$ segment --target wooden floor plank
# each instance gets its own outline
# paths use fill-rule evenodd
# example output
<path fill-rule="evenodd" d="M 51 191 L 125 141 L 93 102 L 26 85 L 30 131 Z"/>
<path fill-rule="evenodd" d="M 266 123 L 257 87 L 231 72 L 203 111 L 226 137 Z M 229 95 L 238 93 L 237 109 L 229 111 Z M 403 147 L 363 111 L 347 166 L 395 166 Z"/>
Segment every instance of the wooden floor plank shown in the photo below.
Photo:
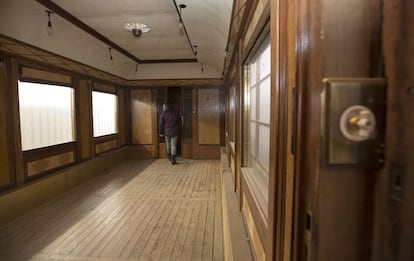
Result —
<path fill-rule="evenodd" d="M 174 208 L 169 216 L 161 232 L 156 244 L 151 252 L 150 257 L 152 260 L 160 260 L 161 253 L 163 249 L 167 246 L 174 227 L 174 220 L 176 220 L 178 215 L 181 211 L 184 205 L 183 204 L 184 200 L 179 200 L 173 203 L 174 207 Z"/>
<path fill-rule="evenodd" d="M 118 232 L 118 235 L 112 240 L 111 240 L 110 244 L 105 247 L 100 255 L 104 257 L 120 257 L 123 250 L 130 244 L 130 240 L 134 237 L 134 234 L 139 227 L 146 224 L 153 213 L 154 207 L 154 200 L 150 199 L 151 200 L 147 200 L 147 204 L 144 209 L 137 218 L 123 228 L 123 230 Z"/>
<path fill-rule="evenodd" d="M 155 228 L 159 220 L 163 213 L 167 211 L 169 202 L 166 200 L 154 200 L 153 214 L 149 215 L 147 220 L 141 223 L 139 229 L 135 230 L 133 238 L 129 242 L 129 244 L 125 247 L 121 257 L 126 258 L 132 257 L 133 254 L 135 257 L 139 257 L 142 253 L 141 252 L 145 247 L 148 243 Z"/>
<path fill-rule="evenodd" d="M 184 246 L 184 242 L 187 235 L 192 218 L 194 214 L 195 208 L 195 203 L 196 202 L 192 201 L 186 206 L 186 214 L 182 220 L 181 218 L 180 229 L 179 227 L 179 232 L 175 240 L 171 255 L 169 260 L 180 260 L 181 253 Z"/>
<path fill-rule="evenodd" d="M 99 256 L 108 256 L 115 251 L 122 248 L 128 236 L 126 233 L 134 226 L 135 222 L 139 222 L 140 218 L 145 215 L 148 210 L 151 206 L 149 204 L 149 200 L 139 199 L 132 207 L 133 209 L 127 217 L 119 224 L 98 244 L 92 250 L 89 255 L 96 257 Z"/>
<path fill-rule="evenodd" d="M 203 202 L 203 204 L 201 204 L 201 208 L 197 224 L 195 231 L 196 231 L 195 237 L 193 241 L 193 247 L 191 248 L 192 254 L 191 252 L 191 257 L 189 260 L 195 261 L 200 260 L 202 260 L 204 241 L 204 237 L 206 232 L 206 228 L 207 212 L 208 206 L 207 202 Z"/>
<path fill-rule="evenodd" d="M 197 231 L 197 225 L 200 217 L 201 209 L 201 205 L 199 201 L 194 201 L 194 209 L 191 217 L 191 221 L 188 226 L 187 232 L 184 240 L 182 250 L 180 256 L 177 260 L 192 260 L 191 257 L 192 251 L 195 246 L 195 238 Z"/>
<path fill-rule="evenodd" d="M 215 204 L 214 200 L 210 200 L 207 207 L 206 225 L 205 230 L 203 242 L 203 245 L 202 260 L 208 261 L 209 260 L 213 260 L 214 238 L 214 224 L 215 208 Z"/>
<path fill-rule="evenodd" d="M 214 191 L 216 195 L 215 200 L 215 211 L 214 226 L 215 224 L 214 231 L 214 260 L 219 261 L 224 260 L 223 241 L 223 232 L 222 234 L 223 228 L 222 208 L 221 201 L 221 174 L 219 175 L 214 175 L 215 182 Z M 220 173 L 220 168 L 216 165 L 211 165 L 209 171 L 209 172 L 214 173 Z"/>
<path fill-rule="evenodd" d="M 138 260 L 146 261 L 195 260 L 223 260 L 220 179 L 220 161 L 210 160 L 205 161 L 189 160 L 179 160 L 179 164 L 173 165 L 166 159 L 157 160 L 126 161 L 114 169 L 87 182 L 40 207 L 0 229 L 0 260 L 62 260 L 117 261 Z"/>

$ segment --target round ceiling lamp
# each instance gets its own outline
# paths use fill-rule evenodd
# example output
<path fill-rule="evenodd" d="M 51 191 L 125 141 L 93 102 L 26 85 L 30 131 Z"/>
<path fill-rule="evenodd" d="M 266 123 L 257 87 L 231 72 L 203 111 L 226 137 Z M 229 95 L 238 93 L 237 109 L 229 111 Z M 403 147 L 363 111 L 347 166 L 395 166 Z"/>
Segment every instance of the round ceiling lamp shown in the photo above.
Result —
<path fill-rule="evenodd" d="M 131 22 L 127 22 L 124 26 L 124 29 L 132 33 L 134 37 L 139 37 L 143 34 L 141 33 L 146 33 L 150 31 L 151 30 L 147 25 L 140 23 Z"/>

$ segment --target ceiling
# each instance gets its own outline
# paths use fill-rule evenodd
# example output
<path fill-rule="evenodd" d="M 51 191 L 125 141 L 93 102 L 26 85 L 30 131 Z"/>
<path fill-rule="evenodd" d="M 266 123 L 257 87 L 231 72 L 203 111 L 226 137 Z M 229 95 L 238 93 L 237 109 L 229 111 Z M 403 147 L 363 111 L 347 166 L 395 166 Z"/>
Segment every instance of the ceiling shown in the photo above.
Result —
<path fill-rule="evenodd" d="M 7 36 L 81 63 L 129 80 L 148 79 L 178 79 L 221 78 L 224 64 L 224 50 L 226 46 L 231 14 L 232 0 L 205 0 L 201 1 L 191 0 L 164 0 L 96 0 L 92 1 L 78 0 L 37 0 L 1 0 L 0 5 L 0 33 Z M 123 28 L 126 22 L 135 22 L 147 24 L 152 29 L 147 33 L 143 33 L 141 37 L 135 37 Z M 186 4 L 187 8 L 183 9 L 181 14 L 188 36 L 179 29 L 179 16 L 175 5 Z M 45 11 L 50 9 L 56 12 L 50 16 L 54 35 L 47 35 L 47 15 Z M 194 55 L 192 45 L 197 45 L 197 55 Z M 145 63 L 150 60 L 156 63 Z"/>

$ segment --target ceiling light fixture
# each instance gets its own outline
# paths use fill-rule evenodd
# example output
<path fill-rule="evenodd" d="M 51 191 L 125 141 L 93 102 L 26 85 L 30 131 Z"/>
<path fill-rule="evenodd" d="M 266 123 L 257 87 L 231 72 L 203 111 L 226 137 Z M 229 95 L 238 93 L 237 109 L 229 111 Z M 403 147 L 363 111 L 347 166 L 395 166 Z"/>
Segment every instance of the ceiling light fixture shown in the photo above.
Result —
<path fill-rule="evenodd" d="M 110 56 L 110 60 L 113 61 L 112 50 L 112 48 L 110 47 L 108 47 L 109 54 Z"/>
<path fill-rule="evenodd" d="M 179 32 L 181 35 L 183 31 L 185 34 L 192 51 L 194 56 L 197 56 L 197 50 L 194 48 L 198 48 L 192 44 L 187 32 L 184 22 L 182 18 L 182 9 L 185 9 L 187 6 L 185 4 L 181 4 L 177 5 L 176 0 L 173 0 L 175 5 L 176 9 L 179 19 L 179 28 L 180 26 Z"/>
<path fill-rule="evenodd" d="M 182 34 L 184 33 L 184 24 L 182 18 L 182 9 L 185 9 L 186 7 L 186 5 L 184 4 L 179 4 L 179 33 Z"/>
<path fill-rule="evenodd" d="M 139 37 L 143 34 L 141 33 L 146 33 L 150 31 L 151 30 L 147 25 L 140 23 L 130 22 L 126 22 L 124 26 L 124 29 L 130 32 L 131 32 L 134 37 Z"/>
<path fill-rule="evenodd" d="M 45 13 L 46 11 L 48 18 L 47 29 L 47 33 L 50 37 L 51 36 L 53 35 L 53 31 L 51 19 L 51 14 L 53 14 L 53 12 L 49 10 L 45 10 Z"/>
<path fill-rule="evenodd" d="M 197 47 L 199 46 L 195 45 L 194 46 L 194 55 L 197 56 L 198 52 L 197 51 Z"/>

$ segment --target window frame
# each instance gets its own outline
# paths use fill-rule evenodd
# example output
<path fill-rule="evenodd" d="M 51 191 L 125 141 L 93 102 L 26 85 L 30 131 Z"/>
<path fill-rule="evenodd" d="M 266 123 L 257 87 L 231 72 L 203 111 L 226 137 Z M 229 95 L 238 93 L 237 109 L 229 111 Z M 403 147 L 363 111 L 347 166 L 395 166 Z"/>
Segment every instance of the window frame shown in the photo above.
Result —
<path fill-rule="evenodd" d="M 94 154 L 96 156 L 119 148 L 120 140 L 120 118 L 119 120 L 120 102 L 118 92 L 118 86 L 113 85 L 100 82 L 94 82 L 94 86 L 91 92 L 91 118 L 92 122 L 91 127 L 91 133 L 93 142 Z M 111 94 L 116 97 L 115 125 L 116 131 L 115 133 L 107 134 L 95 137 L 94 132 L 94 127 L 93 106 L 93 92 L 98 92 L 102 93 Z"/>
<path fill-rule="evenodd" d="M 22 182 L 27 183 L 78 163 L 77 142 L 78 133 L 77 132 L 77 89 L 73 79 L 73 74 L 65 73 L 52 69 L 37 67 L 26 66 L 23 61 L 19 66 L 19 72 L 17 76 L 15 84 L 17 89 L 15 94 L 17 108 L 19 137 L 19 145 L 18 150 L 21 155 L 23 165 L 22 169 L 23 171 Z M 74 140 L 73 141 L 36 148 L 23 151 L 21 144 L 22 134 L 21 129 L 20 106 L 20 98 L 18 88 L 18 82 L 24 82 L 49 85 L 56 85 L 73 89 L 72 106 L 73 113 L 72 124 Z M 29 172 L 29 165 L 38 162 L 44 161 L 50 158 L 63 156 L 68 153 L 72 153 L 72 159 L 59 165 L 59 164 L 50 168 L 40 168 L 36 173 L 31 175 Z M 26 68 L 34 73 L 28 76 L 24 73 Z M 49 76 L 56 76 L 51 79 L 45 79 Z M 45 76 L 41 74 L 45 72 Z M 38 76 L 35 74 L 39 73 Z"/>
<path fill-rule="evenodd" d="M 271 51 L 270 30 L 267 25 L 257 39 L 247 57 L 241 65 L 243 74 L 243 125 L 242 123 L 243 133 L 242 137 L 243 141 L 243 150 L 241 164 L 241 170 L 244 188 L 246 196 L 249 201 L 255 202 L 254 206 L 249 204 L 250 207 L 254 207 L 264 222 L 258 225 L 258 230 L 265 234 L 266 227 L 268 222 L 269 196 L 269 190 L 270 186 L 269 179 L 270 171 L 270 147 L 269 150 L 269 164 L 267 173 L 263 166 L 261 166 L 262 170 L 266 172 L 267 178 L 267 182 L 265 185 L 258 180 L 258 171 L 249 166 L 249 147 L 250 141 L 249 132 L 251 103 L 250 105 L 250 75 L 249 66 L 250 62 L 254 61 L 270 46 Z M 271 67 L 268 75 L 256 81 L 255 85 L 258 85 L 269 78 L 271 85 Z M 268 123 L 266 123 L 270 129 L 271 119 L 271 115 Z M 269 110 L 271 109 L 272 101 L 271 96 L 270 99 Z M 271 131 L 269 134 L 269 147 L 270 145 L 270 139 Z M 259 118 L 255 120 L 259 122 Z"/>

